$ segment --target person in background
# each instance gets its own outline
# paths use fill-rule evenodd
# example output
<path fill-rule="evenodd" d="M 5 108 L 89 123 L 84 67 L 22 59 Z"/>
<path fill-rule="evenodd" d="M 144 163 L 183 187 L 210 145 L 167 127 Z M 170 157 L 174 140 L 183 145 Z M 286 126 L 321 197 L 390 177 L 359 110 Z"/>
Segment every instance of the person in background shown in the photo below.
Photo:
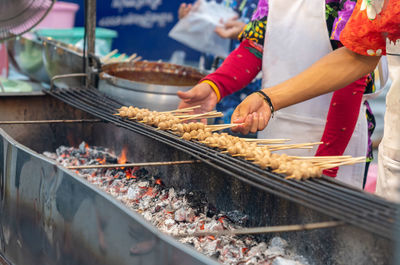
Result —
<path fill-rule="evenodd" d="M 221 38 L 232 39 L 231 46 L 232 50 L 238 46 L 240 42 L 238 40 L 239 35 L 247 24 L 250 22 L 252 15 L 257 7 L 258 0 L 219 0 L 217 2 L 231 8 L 237 12 L 238 16 L 227 21 L 221 26 L 215 28 L 215 31 Z M 216 104 L 216 109 L 224 113 L 224 117 L 215 119 L 215 123 L 230 123 L 232 113 L 237 106 L 246 96 L 258 90 L 261 85 L 261 78 L 256 78 L 245 87 L 239 91 L 228 96 L 227 96 Z M 193 4 L 183 3 L 179 6 L 178 15 L 179 19 L 184 17 L 193 9 Z M 188 96 L 189 95 L 183 92 L 178 94 L 182 97 Z M 206 56 L 213 61 L 213 56 Z"/>
<path fill-rule="evenodd" d="M 400 1 L 392 0 L 364 0 L 358 2 L 350 19 L 340 36 L 340 39 L 344 46 L 328 54 L 313 64 L 309 68 L 295 76 L 269 87 L 265 87 L 261 90 L 267 95 L 269 102 L 264 100 L 256 94 L 249 95 L 236 109 L 232 117 L 232 122 L 245 123 L 235 128 L 236 131 L 247 131 L 251 128 L 264 129 L 270 121 L 272 110 L 277 111 L 310 99 L 339 89 L 351 83 L 374 70 L 382 55 L 386 55 L 386 42 L 395 43 L 400 51 Z M 379 148 L 377 194 L 393 201 L 400 202 L 399 186 L 400 180 L 400 61 L 399 54 L 388 54 L 389 68 L 393 82 L 386 99 L 387 108 L 385 114 L 384 135 Z M 263 115 L 266 119 L 253 119 L 253 115 Z"/>
<path fill-rule="evenodd" d="M 356 3 L 350 0 L 336 1 L 325 1 L 315 0 L 306 4 L 300 1 L 292 2 L 273 0 L 260 0 L 252 21 L 247 25 L 241 35 L 241 44 L 227 59 L 219 69 L 202 80 L 200 84 L 184 94 L 187 97 L 177 94 L 183 99 L 179 107 L 202 104 L 204 112 L 212 109 L 220 99 L 239 90 L 254 78 L 262 68 L 264 79 L 264 87 L 284 80 L 306 68 L 313 62 L 331 50 L 341 46 L 338 37 L 351 14 Z M 346 149 L 346 154 L 352 154 L 356 156 L 365 156 L 367 149 L 367 129 L 364 108 L 360 110 L 360 106 L 363 101 L 363 94 L 367 86 L 372 88 L 371 83 L 367 85 L 367 75 L 332 95 L 328 95 L 300 105 L 279 116 L 275 119 L 276 123 L 272 130 L 259 132 L 259 138 L 288 138 L 298 142 L 315 142 L 320 140 L 324 143 L 316 150 L 287 151 L 294 155 L 342 155 Z M 358 165 L 354 167 L 341 169 L 339 179 L 361 188 L 363 183 L 364 165 Z M 249 116 L 254 126 L 260 120 L 266 120 L 265 114 Z M 263 129 L 258 127 L 243 127 L 240 132 L 244 134 Z M 339 171 L 336 169 L 326 170 L 324 174 L 335 177 Z M 321 16 L 323 9 L 325 16 Z"/>

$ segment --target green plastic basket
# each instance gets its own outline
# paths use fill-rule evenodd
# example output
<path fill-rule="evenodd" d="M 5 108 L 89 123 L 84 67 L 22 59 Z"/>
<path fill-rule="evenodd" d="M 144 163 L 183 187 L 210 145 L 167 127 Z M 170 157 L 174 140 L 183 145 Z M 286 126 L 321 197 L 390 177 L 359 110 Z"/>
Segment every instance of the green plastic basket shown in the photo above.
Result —
<path fill-rule="evenodd" d="M 36 30 L 36 34 L 40 37 L 50 37 L 58 41 L 70 44 L 75 45 L 83 40 L 84 34 L 84 28 L 80 27 L 76 27 L 71 29 L 40 29 Z M 96 45 L 100 44 L 102 46 L 101 53 L 107 53 L 111 51 L 112 42 L 114 38 L 118 36 L 117 32 L 113 30 L 102 28 L 96 28 Z"/>

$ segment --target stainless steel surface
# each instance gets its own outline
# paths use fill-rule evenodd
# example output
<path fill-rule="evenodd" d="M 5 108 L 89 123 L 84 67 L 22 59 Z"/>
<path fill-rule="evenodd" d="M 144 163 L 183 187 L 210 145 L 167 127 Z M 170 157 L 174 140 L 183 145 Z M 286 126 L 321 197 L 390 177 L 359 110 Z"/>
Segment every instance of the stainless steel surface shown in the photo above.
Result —
<path fill-rule="evenodd" d="M 1 126 L 0 147 L 0 209 L 2 213 L 0 217 L 0 250 L 6 258 L 18 265 L 31 264 L 213 264 L 212 260 L 160 233 L 141 218 L 114 199 L 91 186 L 71 172 L 59 167 L 41 155 L 42 151 L 54 151 L 59 145 L 78 145 L 83 139 L 90 145 L 103 146 L 119 152 L 124 147 L 130 150 L 127 154 L 128 161 L 146 161 L 187 160 L 193 158 L 187 153 L 179 150 L 171 143 L 158 141 L 146 135 L 109 124 L 99 123 L 95 124 L 53 124 L 29 125 Z M 318 222 L 331 220 L 328 216 L 292 201 L 282 198 L 264 190 L 244 178 L 234 178 L 222 167 L 212 167 L 207 163 L 149 168 L 149 172 L 160 177 L 166 186 L 181 190 L 200 192 L 212 207 L 225 212 L 236 211 L 246 214 L 245 226 L 260 226 Z M 298 253 L 308 258 L 311 264 L 389 264 L 393 254 L 393 241 L 366 229 L 361 229 L 351 225 L 346 225 L 327 229 L 278 234 L 297 248 Z M 0 97 L 0 120 L 79 119 L 93 117 L 48 96 L 38 97 Z M 132 246 L 143 251 L 138 254 L 129 252 Z"/>
<path fill-rule="evenodd" d="M 25 124 L 42 124 L 61 123 L 87 123 L 102 122 L 102 120 L 98 119 L 78 119 L 74 120 L 36 120 L 12 121 L 1 121 L 0 119 L 0 125 L 6 125 Z"/>
<path fill-rule="evenodd" d="M 85 77 L 87 81 L 90 75 L 85 73 L 71 73 L 73 74 L 68 74 L 56 75 L 51 78 L 50 87 L 50 89 L 54 89 L 54 87 L 56 80 L 65 79 L 67 79 L 79 77 Z"/>
<path fill-rule="evenodd" d="M 219 264 L 205 256 L 165 235 L 161 234 L 138 214 L 128 209 L 115 199 L 110 197 L 86 182 L 71 172 L 57 165 L 52 161 L 13 140 L 10 136 L 0 129 L 1 190 L 0 243 L 1 251 L 10 262 L 20 265 L 29 264 L 88 264 L 104 265 L 119 264 L 147 264 L 151 265 L 166 264 Z"/>
<path fill-rule="evenodd" d="M 99 90 L 119 100 L 124 104 L 161 111 L 175 109 L 178 105 L 180 100 L 176 94 L 178 90 L 186 91 L 196 85 L 204 75 L 193 68 L 168 63 L 150 62 L 143 61 L 141 62 L 129 63 L 129 62 L 109 64 L 103 66 L 100 76 L 99 86 Z"/>
<path fill-rule="evenodd" d="M 44 64 L 47 72 L 50 78 L 61 75 L 81 73 L 85 73 L 84 68 L 84 60 L 83 55 L 81 50 L 77 48 L 72 45 L 67 44 L 54 40 L 50 38 L 43 38 L 43 52 Z M 84 82 L 84 78 L 80 77 L 76 77 L 74 78 L 64 79 L 55 81 L 55 85 L 62 88 L 68 87 L 72 87 L 81 86 Z"/>
<path fill-rule="evenodd" d="M 50 79 L 45 68 L 43 60 L 43 42 L 36 40 L 31 40 L 24 37 L 18 37 L 7 42 L 8 53 L 10 57 L 11 62 L 17 70 L 26 75 L 33 80 L 46 83 L 50 83 Z"/>
<path fill-rule="evenodd" d="M 65 124 L 54 125 L 42 124 L 40 125 L 28 125 L 23 129 L 18 125 L 5 128 L 8 133 L 0 129 L 0 252 L 13 264 L 23 265 L 40 264 L 55 265 L 86 264 L 107 265 L 122 264 L 188 264 L 219 264 L 211 259 L 161 233 L 136 213 L 76 175 L 71 171 L 59 166 L 41 154 L 44 150 L 52 150 L 56 146 L 62 144 L 68 145 L 68 140 L 73 141 L 81 137 L 88 139 L 90 144 L 102 144 L 91 142 L 92 134 L 99 140 L 106 135 L 104 129 L 110 125 L 103 124 L 99 127 Z M 89 117 L 85 114 L 47 96 L 40 99 L 13 98 L 0 98 L 0 121 L 6 117 L 22 119 L 43 119 L 64 117 L 73 119 Z M 178 166 L 168 166 L 169 171 Z"/>

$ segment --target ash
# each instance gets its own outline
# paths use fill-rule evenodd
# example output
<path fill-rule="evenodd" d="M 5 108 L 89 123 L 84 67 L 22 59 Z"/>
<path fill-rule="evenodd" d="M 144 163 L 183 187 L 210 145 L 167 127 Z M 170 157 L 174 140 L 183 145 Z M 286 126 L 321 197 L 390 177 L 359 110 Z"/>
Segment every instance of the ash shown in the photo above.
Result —
<path fill-rule="evenodd" d="M 246 220 L 246 216 L 236 211 L 228 213 L 222 213 L 209 206 L 205 198 L 193 192 L 179 191 L 164 186 L 161 180 L 149 175 L 145 168 L 119 168 L 117 169 L 84 169 L 75 172 L 80 176 L 118 199 L 130 208 L 141 214 L 144 218 L 166 234 L 175 235 L 179 233 L 189 233 L 202 230 L 209 231 L 228 230 L 239 229 Z M 208 236 L 206 237 L 190 237 L 179 239 L 182 243 L 190 245 L 200 252 L 216 259 L 223 264 L 254 264 L 277 265 L 308 265 L 307 260 L 302 256 L 297 255 L 289 250 L 288 243 L 280 237 L 274 237 L 267 243 L 261 242 L 252 236 Z M 95 165 L 100 164 L 117 164 L 118 160 L 114 153 L 106 148 L 98 147 L 90 147 L 83 141 L 78 148 L 61 146 L 53 153 L 47 152 L 43 154 L 63 166 Z"/>

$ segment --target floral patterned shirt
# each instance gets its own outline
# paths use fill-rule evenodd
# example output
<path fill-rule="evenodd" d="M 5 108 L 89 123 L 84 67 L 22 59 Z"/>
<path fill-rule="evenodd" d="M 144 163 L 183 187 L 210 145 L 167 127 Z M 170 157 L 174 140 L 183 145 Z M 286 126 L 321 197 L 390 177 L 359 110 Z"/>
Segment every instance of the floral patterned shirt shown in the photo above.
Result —
<path fill-rule="evenodd" d="M 386 39 L 393 42 L 400 41 L 400 0 L 359 0 L 352 15 L 345 28 L 341 34 L 340 39 L 344 46 L 355 52 L 363 55 L 378 56 L 386 54 Z"/>

